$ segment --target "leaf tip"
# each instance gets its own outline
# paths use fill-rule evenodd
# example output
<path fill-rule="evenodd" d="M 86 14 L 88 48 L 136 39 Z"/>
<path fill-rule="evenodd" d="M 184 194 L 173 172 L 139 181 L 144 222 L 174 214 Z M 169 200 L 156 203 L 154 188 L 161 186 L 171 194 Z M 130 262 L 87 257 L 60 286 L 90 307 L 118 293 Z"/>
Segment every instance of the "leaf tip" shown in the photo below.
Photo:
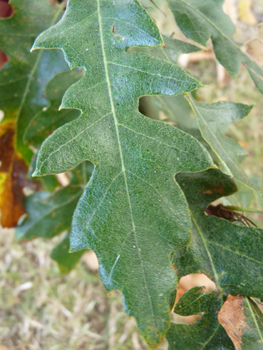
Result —
<path fill-rule="evenodd" d="M 213 163 L 210 167 L 210 169 L 219 169 L 217 165 Z"/>
<path fill-rule="evenodd" d="M 40 175 L 39 171 L 37 169 L 32 173 L 32 177 L 39 177 Z"/>
<path fill-rule="evenodd" d="M 35 41 L 31 49 L 30 48 L 30 52 L 32 52 L 38 49 L 39 49 L 38 45 L 36 45 L 36 41 Z"/>

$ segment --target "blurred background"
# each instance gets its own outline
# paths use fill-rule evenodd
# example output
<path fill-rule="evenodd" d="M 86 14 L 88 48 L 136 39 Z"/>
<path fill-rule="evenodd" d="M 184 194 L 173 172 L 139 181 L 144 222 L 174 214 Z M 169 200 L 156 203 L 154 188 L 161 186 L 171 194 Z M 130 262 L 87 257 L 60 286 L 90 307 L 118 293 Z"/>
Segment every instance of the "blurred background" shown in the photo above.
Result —
<path fill-rule="evenodd" d="M 54 245 L 60 241 L 60 236 L 48 241 L 40 239 L 28 242 L 17 243 L 14 236 L 14 230 L 0 229 L 0 350 L 56 350 L 93 350 L 98 349 L 107 350 L 134 350 L 148 349 L 139 333 L 134 319 L 127 316 L 123 310 L 121 293 L 117 291 L 107 294 L 100 280 L 97 259 L 93 252 L 86 252 L 77 266 L 69 275 L 62 276 L 56 264 L 49 255 Z M 242 164 L 246 174 L 260 185 L 263 172 L 263 96 L 256 90 L 245 68 L 241 66 L 241 71 L 236 80 L 232 79 L 221 65 L 216 61 L 208 42 L 208 50 L 179 56 L 179 65 L 199 77 L 208 87 L 197 90 L 196 98 L 203 102 L 230 101 L 254 104 L 254 108 L 248 117 L 228 127 L 226 133 L 243 146 L 249 155 Z M 224 11 L 229 15 L 236 26 L 235 41 L 246 42 L 258 36 L 258 24 L 263 22 L 263 0 L 225 0 Z M 155 0 L 156 8 L 151 1 L 146 0 L 142 2 L 154 17 L 163 32 L 181 40 L 186 40 L 174 23 L 162 14 L 168 11 L 163 1 Z M 180 283 L 179 296 L 194 285 L 208 285 L 208 290 L 215 287 L 205 276 L 196 275 L 187 277 Z M 249 217 L 262 226 L 263 221 L 257 213 Z M 168 349 L 165 342 L 159 346 L 158 350 Z M 141 108 L 147 108 L 147 101 L 142 100 Z M 165 115 L 160 118 L 171 123 Z M 0 56 L 0 63 L 4 63 L 5 58 Z M 6 15 L 11 10 L 6 7 Z M 252 201 L 251 206 L 257 205 Z"/>

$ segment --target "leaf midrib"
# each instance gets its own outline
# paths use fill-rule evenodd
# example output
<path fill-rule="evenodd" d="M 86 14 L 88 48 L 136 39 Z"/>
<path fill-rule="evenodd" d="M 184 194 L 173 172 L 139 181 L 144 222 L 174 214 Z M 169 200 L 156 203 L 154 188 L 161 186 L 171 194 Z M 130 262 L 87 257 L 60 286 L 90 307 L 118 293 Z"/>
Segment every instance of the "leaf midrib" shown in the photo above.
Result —
<path fill-rule="evenodd" d="M 238 50 L 242 53 L 239 47 L 227 36 L 207 17 L 201 12 L 190 4 L 184 0 L 180 0 L 184 3 L 189 7 L 199 14 L 202 17 L 213 27 L 225 38 Z"/>
<path fill-rule="evenodd" d="M 214 265 L 212 256 L 210 253 L 208 246 L 207 246 L 205 237 L 204 237 L 202 232 L 196 220 L 195 219 L 194 214 L 191 210 L 191 217 L 194 224 L 201 239 L 203 243 L 203 245 L 205 249 L 210 262 L 211 266 L 214 276 L 217 286 L 219 286 L 219 278 L 216 269 Z"/>
<path fill-rule="evenodd" d="M 232 45 L 235 47 L 235 48 L 243 58 L 245 60 L 245 59 L 250 61 L 250 65 L 252 63 L 254 63 L 247 55 L 243 53 L 239 46 L 227 36 L 211 21 L 210 21 L 208 17 L 207 17 L 201 12 L 190 4 L 184 0 L 180 0 L 193 10 L 199 14 L 202 17 L 213 27 Z M 250 70 L 252 70 L 255 75 L 262 80 L 262 78 L 252 67 L 248 66 Z M 262 71 L 261 67 L 257 66 L 257 68 L 260 72 L 262 75 Z M 239 58 L 241 62 L 242 61 L 246 65 L 245 61 L 243 61 L 240 56 Z M 210 34 L 209 36 L 211 37 L 212 35 Z"/>
<path fill-rule="evenodd" d="M 104 39 L 103 35 L 104 35 L 102 28 L 102 18 L 100 8 L 100 0 L 97 0 L 98 18 L 100 33 L 101 48 L 102 52 L 106 79 L 111 107 L 112 113 L 113 115 L 116 132 L 119 149 L 120 156 L 122 168 L 122 171 L 124 175 L 125 186 L 130 212 L 131 221 L 137 248 L 141 263 L 144 281 L 148 296 L 153 322 L 155 322 L 155 318 L 154 315 L 152 302 L 146 280 L 145 269 L 139 247 L 138 242 L 135 225 L 132 211 L 131 202 L 128 187 L 126 172 L 122 150 L 119 132 L 118 123 L 113 100 L 110 79 L 109 80 L 108 64 L 106 54 L 104 47 Z"/>

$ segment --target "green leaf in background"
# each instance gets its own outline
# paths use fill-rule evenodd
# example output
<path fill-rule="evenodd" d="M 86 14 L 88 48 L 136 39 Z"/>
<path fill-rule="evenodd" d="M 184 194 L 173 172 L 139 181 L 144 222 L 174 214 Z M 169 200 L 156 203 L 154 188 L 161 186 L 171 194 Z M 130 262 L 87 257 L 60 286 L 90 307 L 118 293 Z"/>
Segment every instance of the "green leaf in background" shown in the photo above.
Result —
<path fill-rule="evenodd" d="M 235 346 L 235 350 L 261 350 L 263 343 L 263 315 L 261 311 L 258 306 L 259 304 L 250 298 L 244 297 L 240 295 L 236 296 L 229 295 L 226 300 L 218 316 L 218 320 L 225 329 L 229 336 L 232 340 Z"/>
<path fill-rule="evenodd" d="M 190 208 L 193 225 L 193 233 L 190 245 L 179 250 L 175 254 L 173 259 L 175 268 L 179 271 L 179 277 L 192 273 L 204 273 L 216 283 L 218 289 L 226 295 L 231 294 L 238 294 L 263 298 L 263 271 L 262 256 L 263 230 L 256 228 L 239 226 L 224 219 L 213 216 L 209 216 L 205 215 L 204 211 L 210 203 L 223 196 L 229 195 L 235 192 L 236 187 L 233 181 L 226 175 L 215 169 L 212 169 L 205 172 L 197 174 L 177 174 L 177 180 L 186 196 Z"/>
<path fill-rule="evenodd" d="M 186 201 L 180 188 L 174 180 L 175 173 L 185 171 L 200 171 L 212 166 L 211 158 L 197 140 L 172 126 L 144 117 L 138 113 L 138 99 L 143 95 L 163 94 L 174 95 L 201 87 L 198 81 L 178 66 L 142 53 L 127 54 L 126 49 L 135 46 L 153 46 L 163 44 L 158 29 L 147 13 L 136 0 L 117 0 L 113 2 L 103 1 L 73 0 L 68 3 L 66 12 L 59 23 L 40 35 L 34 44 L 34 48 L 62 48 L 70 67 L 84 67 L 86 71 L 85 77 L 68 89 L 63 99 L 62 107 L 79 109 L 83 112 L 80 117 L 56 130 L 43 144 L 39 153 L 35 176 L 60 173 L 73 168 L 85 160 L 89 160 L 96 166 L 93 175 L 75 211 L 72 227 L 71 246 L 72 251 L 88 248 L 93 249 L 98 256 L 102 280 L 107 290 L 120 289 L 123 293 L 126 312 L 136 317 L 140 329 L 149 345 L 154 346 L 162 340 L 170 323 L 169 297 L 176 284 L 176 276 L 171 264 L 170 254 L 188 243 L 190 239 L 190 220 Z"/>
<path fill-rule="evenodd" d="M 79 116 L 80 112 L 76 110 L 64 110 L 60 111 L 58 110 L 63 96 L 65 92 L 71 85 L 79 80 L 83 76 L 83 72 L 71 71 L 64 71 L 66 72 L 61 72 L 54 76 L 47 84 L 45 88 L 45 95 L 50 103 L 50 107 L 41 111 L 34 116 L 31 120 L 26 129 L 24 134 L 24 138 L 25 144 L 33 144 L 35 148 L 39 148 L 43 141 L 53 132 L 59 127 L 73 120 Z"/>
<path fill-rule="evenodd" d="M 84 190 L 79 186 L 67 186 L 61 188 L 52 194 L 48 192 L 38 192 L 26 198 L 25 205 L 28 216 L 16 229 L 16 236 L 18 240 L 38 238 L 40 237 L 45 238 L 51 238 L 70 228 L 73 214 L 80 197 Z"/>
<path fill-rule="evenodd" d="M 242 52 L 239 45 L 235 43 L 232 37 L 235 31 L 235 27 L 231 20 L 223 11 L 222 7 L 224 0 L 168 0 L 168 3 L 175 17 L 177 24 L 186 37 L 193 40 L 202 45 L 206 46 L 208 39 L 211 37 L 215 54 L 217 59 L 227 70 L 232 77 L 236 77 L 238 75 L 240 67 L 240 63 L 243 63 L 247 68 L 250 75 L 259 91 L 263 94 L 263 68 L 250 59 L 246 54 Z"/>
<path fill-rule="evenodd" d="M 49 52 L 40 51 L 31 55 L 30 50 L 36 36 L 42 31 L 57 21 L 64 10 L 61 6 L 51 6 L 48 0 L 39 1 L 31 0 L 14 0 L 10 2 L 13 8 L 13 15 L 8 18 L 0 19 L 0 49 L 8 56 L 9 60 L 0 71 L 0 108 L 4 113 L 4 118 L 0 126 L 0 195 L 1 223 L 3 227 L 12 227 L 16 226 L 18 219 L 25 211 L 23 204 L 24 197 L 23 190 L 25 186 L 35 190 L 37 186 L 28 181 L 26 177 L 28 165 L 32 156 L 32 151 L 23 144 L 23 134 L 31 118 L 48 104 L 44 94 L 44 86 L 53 75 L 67 68 L 62 55 L 57 49 Z"/>
<path fill-rule="evenodd" d="M 231 350 L 235 350 L 233 344 L 222 326 L 218 323 L 217 315 L 222 303 L 222 299 L 215 291 L 205 294 L 202 293 L 202 287 L 195 287 L 186 292 L 179 300 L 175 307 L 174 312 L 179 315 L 186 316 L 202 314 L 201 319 L 191 325 L 172 323 L 170 328 L 167 333 L 167 339 L 169 343 L 169 350 L 176 350 L 180 349 L 187 350 L 214 350 L 218 349 Z"/>
<path fill-rule="evenodd" d="M 57 73 L 68 68 L 63 59 L 62 54 L 58 50 L 48 51 L 41 51 L 31 54 L 30 50 L 34 41 L 38 34 L 53 24 L 59 19 L 63 12 L 63 6 L 51 6 L 48 0 L 41 1 L 29 0 L 13 0 L 9 2 L 12 5 L 14 13 L 11 18 L 0 19 L 0 31 L 2 34 L 0 38 L 0 46 L 2 51 L 8 56 L 9 60 L 0 71 L 0 109 L 4 111 L 5 115 L 3 122 L 11 121 L 16 124 L 16 136 L 15 145 L 16 151 L 20 154 L 29 162 L 31 158 L 31 151 L 23 143 L 23 134 L 32 117 L 43 108 L 49 104 L 44 96 L 44 88 L 46 83 Z"/>
<path fill-rule="evenodd" d="M 70 247 L 70 236 L 68 233 L 57 246 L 55 246 L 51 252 L 50 257 L 55 261 L 56 261 L 62 274 L 67 274 L 74 268 L 81 258 L 85 252 L 85 250 L 82 250 L 77 252 L 69 253 Z"/>
<path fill-rule="evenodd" d="M 130 53 L 136 52 L 140 52 L 145 53 L 154 58 L 158 58 L 174 64 L 178 65 L 178 59 L 181 54 L 191 53 L 193 52 L 197 52 L 201 50 L 201 48 L 186 42 L 180 40 L 174 39 L 170 37 L 164 36 L 163 40 L 164 44 L 164 46 L 152 47 L 134 47 L 130 49 L 129 50 Z"/>
<path fill-rule="evenodd" d="M 253 106 L 245 105 L 240 103 L 228 102 L 219 102 L 211 104 L 199 103 L 189 94 L 187 99 L 193 110 L 197 118 L 199 128 L 203 137 L 208 143 L 213 151 L 218 160 L 219 166 L 222 171 L 227 174 L 234 177 L 234 179 L 239 181 L 254 191 L 255 195 L 262 195 L 260 200 L 263 204 L 263 189 L 258 186 L 251 181 L 242 169 L 239 164 L 247 155 L 245 150 L 236 142 L 222 133 L 221 129 L 224 124 L 235 122 L 242 119 L 248 115 Z"/>

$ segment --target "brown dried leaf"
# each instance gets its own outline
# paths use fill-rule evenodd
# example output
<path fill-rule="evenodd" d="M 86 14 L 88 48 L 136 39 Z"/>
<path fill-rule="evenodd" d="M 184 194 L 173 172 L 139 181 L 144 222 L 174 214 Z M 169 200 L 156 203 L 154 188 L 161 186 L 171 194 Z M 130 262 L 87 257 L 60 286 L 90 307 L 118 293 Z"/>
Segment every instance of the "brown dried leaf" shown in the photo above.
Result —
<path fill-rule="evenodd" d="M 228 295 L 227 299 L 220 311 L 218 315 L 218 320 L 220 324 L 224 327 L 228 335 L 231 339 L 234 345 L 236 350 L 242 350 L 241 344 L 242 344 L 243 329 L 248 328 L 246 321 L 246 318 L 244 314 L 244 296 L 236 296 Z"/>
<path fill-rule="evenodd" d="M 15 123 L 9 121 L 0 125 L 0 131 L 0 199 L 1 221 L 2 227 L 15 227 L 21 215 L 25 214 L 25 209 L 23 203 L 25 196 L 22 189 L 26 186 L 36 190 L 40 188 L 40 183 L 31 181 L 27 179 L 27 174 L 28 168 L 26 164 L 15 151 L 14 148 Z"/>

